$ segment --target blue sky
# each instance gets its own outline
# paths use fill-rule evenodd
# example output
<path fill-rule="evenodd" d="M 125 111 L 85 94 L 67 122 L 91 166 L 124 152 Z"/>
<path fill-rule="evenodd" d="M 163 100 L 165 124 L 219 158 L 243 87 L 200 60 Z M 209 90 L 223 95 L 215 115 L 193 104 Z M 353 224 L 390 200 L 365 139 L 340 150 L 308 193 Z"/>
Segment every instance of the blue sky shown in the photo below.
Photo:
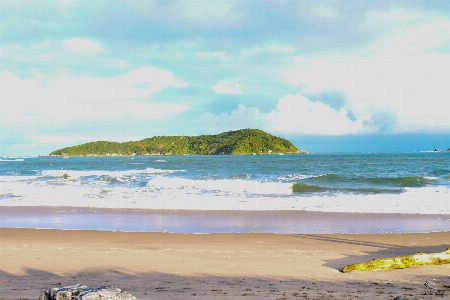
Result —
<path fill-rule="evenodd" d="M 314 152 L 337 151 L 414 151 L 450 147 L 450 1 L 217 1 L 207 0 L 163 1 L 39 1 L 1 0 L 0 5 L 0 26 L 1 142 L 0 155 L 43 155 L 63 147 L 98 140 L 126 141 L 161 135 L 187 135 L 212 134 L 243 128 L 258 128 L 293 141 L 299 148 Z"/>

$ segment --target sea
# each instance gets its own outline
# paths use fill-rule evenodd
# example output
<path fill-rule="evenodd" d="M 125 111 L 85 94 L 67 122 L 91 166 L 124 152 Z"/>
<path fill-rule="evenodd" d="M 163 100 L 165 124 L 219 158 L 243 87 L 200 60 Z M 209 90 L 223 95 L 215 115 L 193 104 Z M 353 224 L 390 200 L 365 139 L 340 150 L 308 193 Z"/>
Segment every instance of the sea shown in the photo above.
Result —
<path fill-rule="evenodd" d="M 76 157 L 0 157 L 0 227 L 29 228 L 86 229 L 95 230 L 199 233 L 249 232 L 280 233 L 365 233 L 450 231 L 450 152 L 416 152 L 412 153 L 316 153 L 304 155 L 277 155 L 152 156 Z"/>

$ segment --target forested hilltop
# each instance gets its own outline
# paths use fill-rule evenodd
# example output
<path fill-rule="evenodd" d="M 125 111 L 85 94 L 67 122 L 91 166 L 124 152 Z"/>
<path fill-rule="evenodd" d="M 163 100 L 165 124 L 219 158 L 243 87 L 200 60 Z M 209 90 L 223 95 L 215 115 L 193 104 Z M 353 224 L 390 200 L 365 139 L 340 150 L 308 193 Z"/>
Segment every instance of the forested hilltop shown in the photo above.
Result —
<path fill-rule="evenodd" d="M 49 155 L 72 156 L 91 156 L 96 155 L 100 156 L 117 155 L 208 155 L 231 154 L 269 154 L 273 153 L 290 154 L 305 154 L 306 152 L 299 149 L 286 139 L 271 135 L 261 130 L 255 129 L 241 129 L 243 130 L 231 131 L 213 135 L 189 136 L 159 136 L 145 139 L 138 141 L 133 141 L 121 143 L 104 141 L 100 141 L 69 147 L 54 151 Z"/>

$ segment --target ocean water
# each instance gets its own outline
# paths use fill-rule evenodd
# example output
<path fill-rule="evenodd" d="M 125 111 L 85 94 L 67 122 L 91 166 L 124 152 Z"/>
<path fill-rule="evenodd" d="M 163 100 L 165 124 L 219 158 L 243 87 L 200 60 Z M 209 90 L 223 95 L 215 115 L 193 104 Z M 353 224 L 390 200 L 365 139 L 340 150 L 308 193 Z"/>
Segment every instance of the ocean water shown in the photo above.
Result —
<path fill-rule="evenodd" d="M 136 156 L 96 157 L 36 157 L 0 158 L 0 207 L 63 207 L 162 210 L 231 211 L 307 211 L 316 212 L 450 215 L 450 153 L 423 152 L 419 153 L 385 153 L 227 156 L 160 156 L 140 157 Z"/>

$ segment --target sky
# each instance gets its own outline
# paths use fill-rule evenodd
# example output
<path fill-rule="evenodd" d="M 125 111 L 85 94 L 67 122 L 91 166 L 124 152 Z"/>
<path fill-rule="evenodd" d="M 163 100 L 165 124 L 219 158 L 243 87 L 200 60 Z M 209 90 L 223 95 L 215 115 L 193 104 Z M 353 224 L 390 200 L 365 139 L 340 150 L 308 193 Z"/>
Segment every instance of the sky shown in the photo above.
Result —
<path fill-rule="evenodd" d="M 314 152 L 416 151 L 450 147 L 450 1 L 401 1 L 287 1 L 281 0 L 219 1 L 211 0 L 155 1 L 0 0 L 0 87 L 1 91 L 0 156 L 45 155 L 56 149 L 99 140 L 123 142 L 164 135 L 191 135 L 212 134 L 244 128 L 257 128 L 292 141 L 299 149 Z"/>

